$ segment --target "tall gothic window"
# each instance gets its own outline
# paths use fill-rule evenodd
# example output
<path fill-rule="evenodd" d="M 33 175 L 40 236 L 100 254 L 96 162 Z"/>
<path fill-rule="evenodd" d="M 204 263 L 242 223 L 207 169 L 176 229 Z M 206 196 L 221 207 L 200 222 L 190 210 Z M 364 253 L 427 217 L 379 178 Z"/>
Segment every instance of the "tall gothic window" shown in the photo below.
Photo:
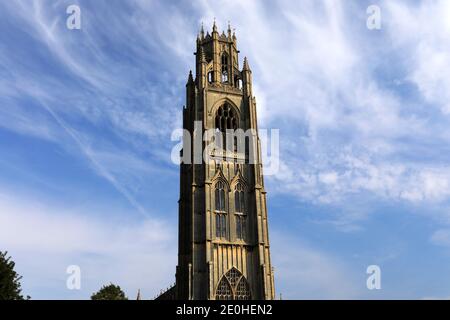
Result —
<path fill-rule="evenodd" d="M 244 189 L 241 183 L 239 183 L 236 185 L 235 194 L 235 212 L 239 213 L 243 213 L 245 212 L 244 203 Z"/>
<path fill-rule="evenodd" d="M 223 212 L 225 212 L 225 193 L 224 184 L 222 181 L 218 181 L 220 182 L 217 182 L 215 192 L 215 207 L 216 211 Z"/>
<path fill-rule="evenodd" d="M 247 217 L 245 207 L 244 194 L 244 188 L 240 182 L 236 187 L 234 194 L 235 200 L 235 215 L 236 231 L 236 235 L 237 239 L 245 240 L 246 236 L 246 231 Z"/>
<path fill-rule="evenodd" d="M 225 193 L 225 187 L 223 182 L 219 181 L 216 185 L 215 194 L 215 206 L 216 228 L 216 237 L 221 238 L 226 238 L 227 232 L 227 222 L 226 207 L 225 200 L 226 202 Z"/>
<path fill-rule="evenodd" d="M 224 52 L 222 55 L 221 60 L 221 69 L 222 81 L 223 83 L 227 83 L 229 81 L 228 70 L 228 57 L 227 53 Z"/>
<path fill-rule="evenodd" d="M 222 277 L 218 285 L 216 292 L 216 300 L 251 300 L 251 294 L 250 287 L 246 279 L 239 270 L 233 267 Z"/>
<path fill-rule="evenodd" d="M 226 238 L 227 224 L 226 214 L 224 213 L 222 213 L 216 212 L 216 237 L 219 238 Z"/>

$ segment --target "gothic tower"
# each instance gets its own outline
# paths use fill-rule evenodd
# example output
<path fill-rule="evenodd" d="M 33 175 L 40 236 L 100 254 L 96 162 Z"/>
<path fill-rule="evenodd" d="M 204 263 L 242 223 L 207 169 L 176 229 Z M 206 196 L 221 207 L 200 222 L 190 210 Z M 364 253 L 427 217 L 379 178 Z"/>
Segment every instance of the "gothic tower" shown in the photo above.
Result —
<path fill-rule="evenodd" d="M 239 68 L 239 53 L 235 34 L 229 29 L 220 35 L 214 22 L 212 33 L 201 31 L 197 38 L 195 80 L 191 71 L 186 85 L 186 105 L 183 110 L 183 128 L 191 134 L 184 136 L 180 174 L 179 226 L 179 249 L 174 296 L 178 299 L 251 299 L 261 300 L 274 298 L 274 279 L 270 256 L 266 199 L 262 170 L 260 144 L 257 132 L 257 116 L 255 99 L 252 92 L 252 73 L 245 57 L 242 69 Z M 239 130 L 251 133 L 244 138 L 245 149 L 237 148 L 238 137 L 230 140 L 228 132 Z M 213 140 L 218 137 L 223 141 L 212 146 L 202 137 L 208 130 L 214 132 Z M 207 162 L 203 156 L 203 149 L 209 158 Z M 253 155 L 254 161 L 248 161 Z"/>

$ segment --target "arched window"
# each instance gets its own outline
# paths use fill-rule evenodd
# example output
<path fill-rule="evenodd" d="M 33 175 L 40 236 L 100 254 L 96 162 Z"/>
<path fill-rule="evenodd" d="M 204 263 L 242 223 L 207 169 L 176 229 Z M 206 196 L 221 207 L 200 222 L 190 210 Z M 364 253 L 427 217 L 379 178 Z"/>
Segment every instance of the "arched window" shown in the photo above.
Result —
<path fill-rule="evenodd" d="M 215 201 L 216 205 L 215 207 L 216 211 L 225 212 L 225 193 L 224 184 L 222 181 L 218 181 L 220 182 L 217 182 L 215 192 Z"/>
<path fill-rule="evenodd" d="M 223 276 L 217 288 L 216 293 L 216 300 L 233 300 L 232 290 L 230 285 L 226 278 L 224 277 Z"/>
<path fill-rule="evenodd" d="M 223 181 L 218 181 L 216 185 L 215 194 L 215 207 L 216 229 L 216 238 L 227 238 L 227 221 L 226 208 L 225 187 Z"/>
<path fill-rule="evenodd" d="M 241 277 L 242 275 L 240 271 L 233 267 L 225 274 L 225 276 L 228 280 L 230 284 L 233 288 L 235 287 L 238 281 Z"/>
<path fill-rule="evenodd" d="M 242 240 L 246 240 L 247 217 L 245 207 L 245 196 L 244 189 L 241 183 L 237 183 L 234 194 L 235 202 L 235 214 L 236 238 Z"/>
<path fill-rule="evenodd" d="M 215 125 L 217 129 L 224 133 L 227 129 L 231 129 L 236 130 L 238 121 L 237 117 L 234 112 L 232 108 L 229 104 L 225 103 L 225 104 L 218 108 L 216 115 L 215 121 Z"/>
<path fill-rule="evenodd" d="M 223 213 L 216 212 L 215 217 L 216 215 L 216 237 L 219 238 L 226 238 L 227 236 L 227 222 L 226 215 L 227 214 Z"/>
<path fill-rule="evenodd" d="M 227 53 L 224 52 L 222 55 L 221 60 L 221 67 L 222 81 L 223 83 L 227 83 L 229 81 L 228 70 L 228 57 Z"/>
<path fill-rule="evenodd" d="M 216 147 L 229 150 L 232 153 L 234 149 L 234 141 L 226 138 L 232 136 L 233 136 L 234 130 L 236 130 L 238 126 L 238 120 L 236 115 L 232 108 L 229 104 L 226 103 L 217 109 L 215 120 L 215 124 L 216 130 L 222 133 L 222 139 L 218 140 L 219 139 L 215 139 L 223 144 L 221 145 L 216 145 Z M 236 148 L 237 150 L 237 143 Z"/>
<path fill-rule="evenodd" d="M 241 183 L 239 183 L 236 185 L 235 194 L 234 192 L 235 198 L 235 212 L 239 213 L 243 213 L 245 212 L 244 203 L 244 191 L 243 187 Z"/>
<path fill-rule="evenodd" d="M 244 277 L 242 277 L 236 287 L 235 296 L 234 295 L 235 300 L 249 300 L 250 298 L 250 289 L 248 283 Z"/>
<path fill-rule="evenodd" d="M 246 279 L 239 270 L 233 267 L 222 277 L 218 285 L 216 292 L 216 300 L 251 300 L 251 294 L 250 287 Z"/>

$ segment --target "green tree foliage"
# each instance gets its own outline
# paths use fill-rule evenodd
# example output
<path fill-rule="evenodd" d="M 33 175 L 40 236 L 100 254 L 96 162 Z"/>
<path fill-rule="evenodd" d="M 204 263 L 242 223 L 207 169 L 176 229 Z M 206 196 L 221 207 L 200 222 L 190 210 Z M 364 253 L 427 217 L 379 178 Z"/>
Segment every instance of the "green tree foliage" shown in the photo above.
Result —
<path fill-rule="evenodd" d="M 21 293 L 21 286 L 20 281 L 22 277 L 17 274 L 14 269 L 15 265 L 14 261 L 11 260 L 11 257 L 7 257 L 7 252 L 0 252 L 0 300 L 22 300 L 24 299 Z"/>
<path fill-rule="evenodd" d="M 101 288 L 98 292 L 94 293 L 91 297 L 92 300 L 128 300 L 128 299 L 125 295 L 125 294 L 120 287 L 111 283 L 110 285 L 106 285 Z"/>

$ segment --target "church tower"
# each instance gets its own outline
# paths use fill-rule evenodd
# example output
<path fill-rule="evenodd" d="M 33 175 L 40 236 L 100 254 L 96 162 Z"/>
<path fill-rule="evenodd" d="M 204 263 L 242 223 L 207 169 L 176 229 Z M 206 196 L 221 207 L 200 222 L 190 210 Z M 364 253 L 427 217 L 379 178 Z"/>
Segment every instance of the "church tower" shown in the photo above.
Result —
<path fill-rule="evenodd" d="M 258 300 L 275 299 L 274 278 L 270 255 L 266 198 L 262 169 L 260 143 L 257 131 L 257 111 L 252 89 L 252 74 L 246 57 L 240 70 L 236 36 L 229 26 L 227 32 L 219 34 L 215 21 L 211 33 L 203 31 L 203 25 L 197 38 L 195 55 L 196 65 L 195 75 L 190 72 L 186 86 L 186 105 L 183 109 L 183 128 L 190 134 L 184 136 L 180 170 L 179 226 L 179 242 L 178 265 L 176 271 L 176 285 L 173 289 L 175 299 L 253 299 Z M 230 132 L 245 132 L 244 138 L 231 135 Z M 212 144 L 203 137 L 213 131 Z M 243 142 L 245 148 L 238 147 Z M 203 150 L 208 159 L 204 157 Z"/>

